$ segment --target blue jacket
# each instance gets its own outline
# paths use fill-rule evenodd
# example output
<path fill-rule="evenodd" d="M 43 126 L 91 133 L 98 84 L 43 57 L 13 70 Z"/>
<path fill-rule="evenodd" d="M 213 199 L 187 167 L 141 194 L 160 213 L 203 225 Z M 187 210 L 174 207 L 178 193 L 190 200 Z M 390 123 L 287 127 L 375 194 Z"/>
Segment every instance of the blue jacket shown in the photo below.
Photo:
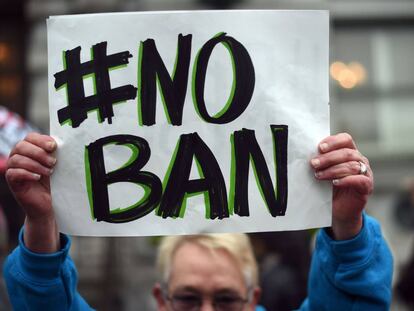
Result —
<path fill-rule="evenodd" d="M 324 230 L 319 230 L 309 278 L 308 297 L 298 310 L 305 311 L 311 310 L 362 311 L 389 310 L 391 298 L 392 262 L 391 253 L 382 237 L 379 225 L 376 221 L 368 216 L 364 216 L 364 226 L 360 233 L 353 239 L 344 241 L 333 241 Z M 30 310 L 62 310 L 79 311 L 92 310 L 77 291 L 77 272 L 74 264 L 68 255 L 71 240 L 66 236 L 62 234 L 62 248 L 59 252 L 51 254 L 36 254 L 27 249 L 24 245 L 21 232 L 20 237 L 20 244 L 8 257 L 4 266 L 4 273 L 10 299 L 15 311 Z"/>

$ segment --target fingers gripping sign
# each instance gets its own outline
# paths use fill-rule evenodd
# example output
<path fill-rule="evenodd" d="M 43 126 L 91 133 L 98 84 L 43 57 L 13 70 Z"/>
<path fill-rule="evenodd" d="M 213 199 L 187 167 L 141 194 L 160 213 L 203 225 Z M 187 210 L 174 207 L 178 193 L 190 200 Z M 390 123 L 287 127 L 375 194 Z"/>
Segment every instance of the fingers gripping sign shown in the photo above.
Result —
<path fill-rule="evenodd" d="M 373 178 L 372 171 L 370 168 L 368 159 L 359 152 L 351 136 L 345 132 L 337 135 L 328 137 L 319 144 L 319 148 L 320 154 L 311 161 L 312 166 L 315 168 L 315 176 L 320 179 L 331 180 L 335 186 L 340 187 L 353 185 L 359 189 L 361 194 L 370 194 L 372 191 Z M 354 184 L 349 184 L 350 180 L 356 180 L 360 180 Z M 371 182 L 371 187 L 367 187 L 369 182 Z"/>
<path fill-rule="evenodd" d="M 27 134 L 25 139 L 17 144 L 13 149 L 10 154 L 7 165 L 6 177 L 7 181 L 17 200 L 23 207 L 27 207 L 25 211 L 28 216 L 38 216 L 39 211 L 49 212 L 50 207 L 50 175 L 52 174 L 56 159 L 53 154 L 57 146 L 55 141 L 51 137 L 35 133 Z"/>
<path fill-rule="evenodd" d="M 59 247 L 59 239 L 53 213 L 50 191 L 50 176 L 56 163 L 56 159 L 53 153 L 57 149 L 57 144 L 51 137 L 35 133 L 30 133 L 12 149 L 7 164 L 6 179 L 17 201 L 23 208 L 26 214 L 24 237 L 26 246 L 33 251 L 44 252 L 51 252 L 56 251 Z"/>
<path fill-rule="evenodd" d="M 334 237 L 340 239 L 349 238 L 356 235 L 362 226 L 362 212 L 373 189 L 373 174 L 368 159 L 359 152 L 353 139 L 349 134 L 345 133 L 329 136 L 319 143 L 319 154 L 311 160 L 311 164 L 315 171 L 315 177 L 320 180 L 330 180 L 333 184 L 333 231 Z"/>

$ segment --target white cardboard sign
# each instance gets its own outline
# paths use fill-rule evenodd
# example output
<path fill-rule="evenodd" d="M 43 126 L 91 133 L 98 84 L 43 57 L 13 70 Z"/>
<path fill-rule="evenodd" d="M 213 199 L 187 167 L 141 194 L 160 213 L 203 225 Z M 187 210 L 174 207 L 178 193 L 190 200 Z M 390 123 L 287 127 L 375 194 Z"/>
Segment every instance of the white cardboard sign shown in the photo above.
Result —
<path fill-rule="evenodd" d="M 58 141 L 57 164 L 52 180 L 53 203 L 60 230 L 73 235 L 122 236 L 185 234 L 204 232 L 246 232 L 292 230 L 331 225 L 331 195 L 329 185 L 315 181 L 308 161 L 316 151 L 317 143 L 329 134 L 328 52 L 329 15 L 324 11 L 199 11 L 96 14 L 50 17 L 48 21 L 49 93 L 51 134 Z"/>

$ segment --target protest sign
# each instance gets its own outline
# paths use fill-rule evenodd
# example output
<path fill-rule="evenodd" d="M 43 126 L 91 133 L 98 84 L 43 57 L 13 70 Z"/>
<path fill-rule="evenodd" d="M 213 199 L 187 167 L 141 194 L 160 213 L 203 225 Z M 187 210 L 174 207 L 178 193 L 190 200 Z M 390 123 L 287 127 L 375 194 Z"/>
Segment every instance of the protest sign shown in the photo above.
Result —
<path fill-rule="evenodd" d="M 57 165 L 52 178 L 52 196 L 60 231 L 77 235 L 118 236 L 181 234 L 204 232 L 248 232 L 302 229 L 329 225 L 331 217 L 330 185 L 315 181 L 308 161 L 317 151 L 317 143 L 329 133 L 328 80 L 328 13 L 324 11 L 201 11 L 197 12 L 160 12 L 95 14 L 52 17 L 48 19 L 49 94 L 51 135 L 58 141 Z"/>

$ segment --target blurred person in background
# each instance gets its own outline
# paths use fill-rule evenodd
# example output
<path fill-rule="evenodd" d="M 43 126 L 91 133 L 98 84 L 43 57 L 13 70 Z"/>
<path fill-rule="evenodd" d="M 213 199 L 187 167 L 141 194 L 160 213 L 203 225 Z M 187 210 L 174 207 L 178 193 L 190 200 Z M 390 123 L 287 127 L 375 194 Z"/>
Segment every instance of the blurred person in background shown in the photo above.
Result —
<path fill-rule="evenodd" d="M 4 107 L 0 105 L 0 209 L 2 209 L 6 220 L 5 224 L 7 227 L 7 239 L 8 239 L 6 248 L 13 249 L 17 244 L 19 231 L 24 221 L 24 213 L 19 207 L 8 187 L 5 178 L 6 165 L 8 158 L 8 156 L 14 146 L 20 141 L 29 133 L 37 130 L 15 113 L 10 111 Z"/>
<path fill-rule="evenodd" d="M 414 178 L 409 178 L 404 183 L 402 189 L 397 196 L 394 205 L 394 210 L 396 219 L 399 225 L 404 228 L 411 231 L 414 230 Z M 402 267 L 399 278 L 396 284 L 396 292 L 399 298 L 409 306 L 410 310 L 414 310 L 414 250 L 413 248 L 411 255 L 406 264 Z"/>
<path fill-rule="evenodd" d="M 404 181 L 401 190 L 397 195 L 394 204 L 394 214 L 395 218 L 399 225 L 409 230 L 414 230 L 414 178 L 409 178 Z"/>
<path fill-rule="evenodd" d="M 309 270 L 311 259 L 311 243 L 312 235 L 316 230 L 301 230 L 299 231 L 265 232 L 249 234 L 258 263 L 260 272 L 259 276 L 261 292 L 261 296 L 260 303 L 268 310 L 292 310 L 298 307 L 307 295 L 307 287 Z"/>
<path fill-rule="evenodd" d="M 389 310 L 391 299 L 392 256 L 381 234 L 379 224 L 362 212 L 373 189 L 373 176 L 368 161 L 357 149 L 350 134 L 338 134 L 324 139 L 318 146 L 319 153 L 310 161 L 317 180 L 324 180 L 333 182 L 333 218 L 331 227 L 319 231 L 310 271 L 307 297 L 299 310 Z M 4 269 L 10 300 L 15 310 L 92 310 L 77 291 L 77 274 L 74 264 L 68 255 L 70 240 L 68 236 L 59 233 L 53 211 L 50 189 L 50 176 L 56 161 L 53 153 L 58 145 L 49 135 L 30 134 L 13 149 L 7 164 L 6 177 L 10 187 L 26 214 L 25 225 L 19 236 L 19 245 L 7 259 Z M 161 276 L 153 291 L 159 311 L 182 311 L 195 310 L 235 311 L 258 310 L 260 291 L 257 280 L 257 269 L 250 245 L 246 235 L 219 235 L 187 236 L 165 238 L 160 248 L 159 264 Z"/>
<path fill-rule="evenodd" d="M 24 213 L 18 206 L 16 201 L 7 185 L 5 178 L 5 174 L 7 163 L 9 153 L 17 142 L 23 139 L 30 132 L 36 129 L 17 114 L 0 105 L 0 264 L 2 264 L 4 255 L 17 246 L 18 236 L 19 231 L 23 224 L 24 220 Z M 6 298 L 6 290 L 2 278 L 0 281 L 0 310 L 8 310 L 8 304 Z"/>

